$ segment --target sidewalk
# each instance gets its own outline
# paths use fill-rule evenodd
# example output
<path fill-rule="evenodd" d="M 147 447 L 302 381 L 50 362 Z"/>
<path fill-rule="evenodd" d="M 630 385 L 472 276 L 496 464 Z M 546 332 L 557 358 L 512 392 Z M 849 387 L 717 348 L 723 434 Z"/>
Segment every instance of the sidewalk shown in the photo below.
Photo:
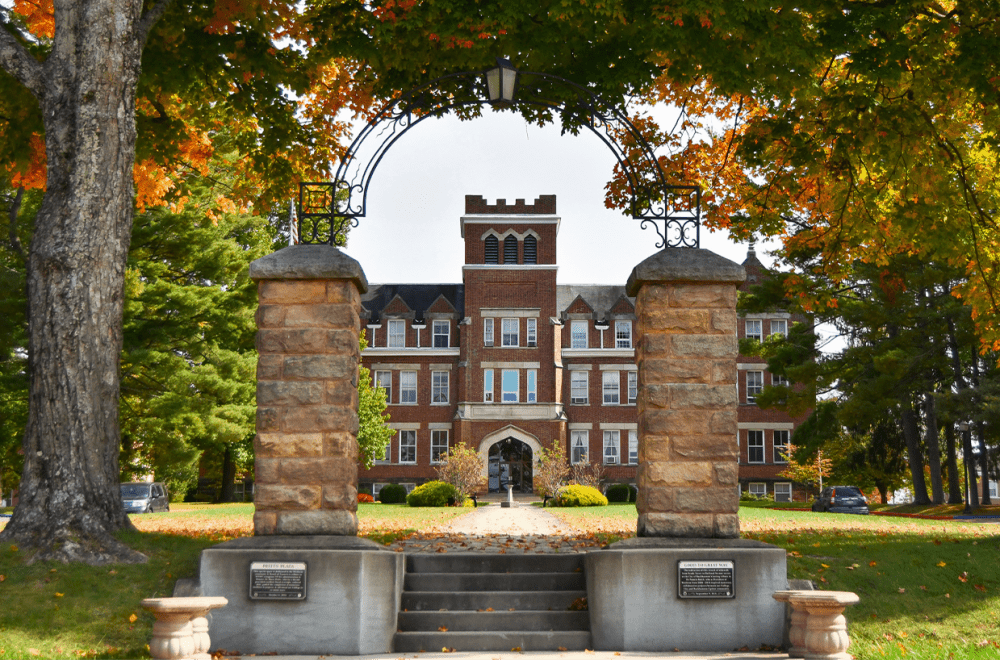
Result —
<path fill-rule="evenodd" d="M 789 657 L 783 652 L 744 652 L 736 651 L 728 653 L 672 652 L 621 652 L 599 651 L 569 651 L 565 652 L 494 652 L 408 653 L 377 654 L 357 656 L 267 656 L 272 660 L 313 660 L 332 659 L 355 660 L 623 660 L 659 658 L 670 660 L 783 660 Z"/>

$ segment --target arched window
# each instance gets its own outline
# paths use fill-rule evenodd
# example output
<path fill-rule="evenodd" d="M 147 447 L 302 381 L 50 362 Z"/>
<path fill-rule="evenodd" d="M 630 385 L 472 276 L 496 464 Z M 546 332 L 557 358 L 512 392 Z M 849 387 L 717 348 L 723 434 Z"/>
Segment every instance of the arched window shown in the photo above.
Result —
<path fill-rule="evenodd" d="M 528 264 L 537 264 L 537 241 L 535 237 L 531 235 L 527 235 L 524 240 L 523 253 L 523 263 Z"/>
<path fill-rule="evenodd" d="M 511 235 L 506 238 L 504 242 L 504 264 L 514 264 L 518 263 L 518 241 L 516 237 Z"/>
<path fill-rule="evenodd" d="M 486 236 L 484 250 L 485 248 L 485 264 L 499 264 L 499 242 L 496 236 L 491 235 L 487 237 Z"/>

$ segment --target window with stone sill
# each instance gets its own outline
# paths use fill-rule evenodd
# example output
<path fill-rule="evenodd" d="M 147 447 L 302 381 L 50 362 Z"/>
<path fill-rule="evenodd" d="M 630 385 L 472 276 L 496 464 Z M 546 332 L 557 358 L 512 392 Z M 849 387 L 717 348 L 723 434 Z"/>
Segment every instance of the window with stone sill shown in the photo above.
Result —
<path fill-rule="evenodd" d="M 390 348 L 400 348 L 405 347 L 405 320 L 388 320 L 388 333 L 387 346 Z"/>
<path fill-rule="evenodd" d="M 483 400 L 487 403 L 492 403 L 494 400 L 494 374 L 493 369 L 484 369 L 484 384 L 483 388 L 484 396 Z"/>
<path fill-rule="evenodd" d="M 777 502 L 792 502 L 792 484 L 788 482 L 782 483 L 773 483 L 774 499 Z"/>
<path fill-rule="evenodd" d="M 392 372 L 379 370 L 374 372 L 374 382 L 375 386 L 384 389 L 386 393 L 386 403 L 392 403 Z"/>
<path fill-rule="evenodd" d="M 748 463 L 753 463 L 760 464 L 764 463 L 764 432 L 759 430 L 750 430 L 748 433 Z"/>
<path fill-rule="evenodd" d="M 416 464 L 417 445 L 416 430 L 401 430 L 399 433 L 399 464 Z"/>
<path fill-rule="evenodd" d="M 537 347 L 537 319 L 530 318 L 526 320 L 526 343 L 528 347 Z"/>
<path fill-rule="evenodd" d="M 571 432 L 571 465 L 584 464 L 588 463 L 589 433 L 587 430 L 575 430 Z"/>
<path fill-rule="evenodd" d="M 537 403 L 537 370 L 531 369 L 526 372 L 527 387 L 526 390 L 526 402 L 531 403 Z"/>
<path fill-rule="evenodd" d="M 519 318 L 503 318 L 501 322 L 502 341 L 501 345 L 504 347 L 517 347 L 519 344 Z"/>
<path fill-rule="evenodd" d="M 432 371 L 432 404 L 445 404 L 449 402 L 449 372 L 445 371 Z"/>
<path fill-rule="evenodd" d="M 501 377 L 502 403 L 517 403 L 519 400 L 519 374 L 518 370 L 502 370 Z"/>
<path fill-rule="evenodd" d="M 755 403 L 756 397 L 762 392 L 763 386 L 763 371 L 746 371 L 746 402 L 749 404 Z"/>
<path fill-rule="evenodd" d="M 775 430 L 773 433 L 773 463 L 788 463 L 788 453 L 790 438 L 790 432 L 787 430 Z"/>
<path fill-rule="evenodd" d="M 400 371 L 400 387 L 399 404 L 417 404 L 417 371 Z"/>
<path fill-rule="evenodd" d="M 449 447 L 449 434 L 448 430 L 431 430 L 431 464 L 438 464 L 442 462 L 443 458 L 447 456 Z"/>
<path fill-rule="evenodd" d="M 450 339 L 450 323 L 446 320 L 434 320 L 432 325 L 433 337 L 433 348 L 448 348 Z"/>
<path fill-rule="evenodd" d="M 762 334 L 762 320 L 755 320 L 749 319 L 745 321 L 745 337 L 748 339 L 754 339 L 761 341 L 763 337 Z"/>
<path fill-rule="evenodd" d="M 627 388 L 628 404 L 633 405 L 636 403 L 637 397 L 637 380 L 638 372 L 634 371 L 629 371 L 627 374 Z"/>
<path fill-rule="evenodd" d="M 620 437 L 620 432 L 616 430 L 606 430 L 603 435 L 604 437 L 604 449 L 603 456 L 605 465 L 619 465 Z"/>
<path fill-rule="evenodd" d="M 484 346 L 494 346 L 494 318 L 483 318 L 484 326 Z"/>
<path fill-rule="evenodd" d="M 761 483 L 753 482 L 748 484 L 748 492 L 752 495 L 759 497 L 763 497 L 767 495 L 766 483 Z"/>
<path fill-rule="evenodd" d="M 616 321 L 615 326 L 615 347 L 618 349 L 632 349 L 632 321 Z"/>
<path fill-rule="evenodd" d="M 778 320 L 770 320 L 770 334 L 773 335 L 787 336 L 787 320 L 782 319 Z"/>
<path fill-rule="evenodd" d="M 604 371 L 602 377 L 603 405 L 618 405 L 620 402 L 620 376 L 618 371 Z"/>
<path fill-rule="evenodd" d="M 576 320 L 571 322 L 571 348 L 578 349 L 584 349 L 588 348 L 588 321 L 582 320 Z"/>
<path fill-rule="evenodd" d="M 390 438 L 390 441 L 386 444 L 384 454 L 382 456 L 375 458 L 374 462 L 376 465 L 383 464 L 391 464 L 391 448 L 392 442 Z M 377 497 L 377 492 L 375 494 Z"/>
<path fill-rule="evenodd" d="M 571 391 L 571 404 L 583 405 L 588 403 L 588 372 L 578 370 L 570 371 Z"/>
<path fill-rule="evenodd" d="M 638 443 L 637 430 L 628 430 L 628 465 L 638 465 Z"/>

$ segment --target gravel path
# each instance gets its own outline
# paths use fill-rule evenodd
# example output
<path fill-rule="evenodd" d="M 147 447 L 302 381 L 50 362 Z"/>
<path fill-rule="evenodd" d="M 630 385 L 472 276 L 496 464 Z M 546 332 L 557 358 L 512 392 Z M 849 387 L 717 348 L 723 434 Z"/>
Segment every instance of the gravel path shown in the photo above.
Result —
<path fill-rule="evenodd" d="M 439 527 L 438 531 L 443 534 L 489 535 L 547 535 L 570 534 L 575 531 L 559 519 L 538 507 L 527 505 L 504 508 L 495 503 L 488 506 L 475 508 L 470 513 L 458 517 Z"/>

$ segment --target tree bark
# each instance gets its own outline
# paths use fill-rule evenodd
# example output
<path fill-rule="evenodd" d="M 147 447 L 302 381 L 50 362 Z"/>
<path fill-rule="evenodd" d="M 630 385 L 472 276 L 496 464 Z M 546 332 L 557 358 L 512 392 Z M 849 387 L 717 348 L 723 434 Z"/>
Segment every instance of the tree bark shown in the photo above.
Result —
<path fill-rule="evenodd" d="M 948 475 L 949 494 L 948 501 L 949 504 L 959 504 L 963 502 L 962 487 L 961 479 L 957 465 L 957 447 L 954 424 L 950 423 L 945 426 L 946 449 L 947 455 L 946 463 Z"/>
<path fill-rule="evenodd" d="M 224 451 L 221 483 L 217 499 L 218 502 L 230 502 L 234 501 L 236 466 L 233 456 L 231 445 L 227 443 Z"/>
<path fill-rule="evenodd" d="M 157 4 L 156 13 L 142 17 L 142 0 L 55 1 L 55 38 L 48 58 L 36 68 L 12 49 L 10 34 L 0 40 L 0 63 L 37 95 L 46 129 L 47 188 L 37 219 L 28 262 L 30 409 L 24 440 L 25 465 L 20 488 L 20 503 L 0 537 L 32 553 L 33 560 L 81 561 L 92 564 L 145 561 L 145 557 L 113 538 L 116 532 L 132 526 L 123 510 L 119 490 L 119 361 L 122 345 L 123 284 L 134 206 L 133 175 L 135 148 L 135 95 L 145 34 L 166 5 Z"/>
<path fill-rule="evenodd" d="M 924 465 L 922 448 L 920 442 L 919 427 L 916 414 L 910 401 L 906 400 L 903 404 L 902 414 L 903 432 L 907 448 L 907 457 L 914 489 L 914 503 L 923 505 L 931 503 L 927 490 L 923 471 Z"/>
<path fill-rule="evenodd" d="M 933 504 L 944 504 L 944 496 L 941 469 L 940 450 L 938 437 L 939 433 L 935 398 L 933 392 L 926 392 L 923 396 L 924 400 L 925 444 L 931 481 L 932 499 Z"/>

